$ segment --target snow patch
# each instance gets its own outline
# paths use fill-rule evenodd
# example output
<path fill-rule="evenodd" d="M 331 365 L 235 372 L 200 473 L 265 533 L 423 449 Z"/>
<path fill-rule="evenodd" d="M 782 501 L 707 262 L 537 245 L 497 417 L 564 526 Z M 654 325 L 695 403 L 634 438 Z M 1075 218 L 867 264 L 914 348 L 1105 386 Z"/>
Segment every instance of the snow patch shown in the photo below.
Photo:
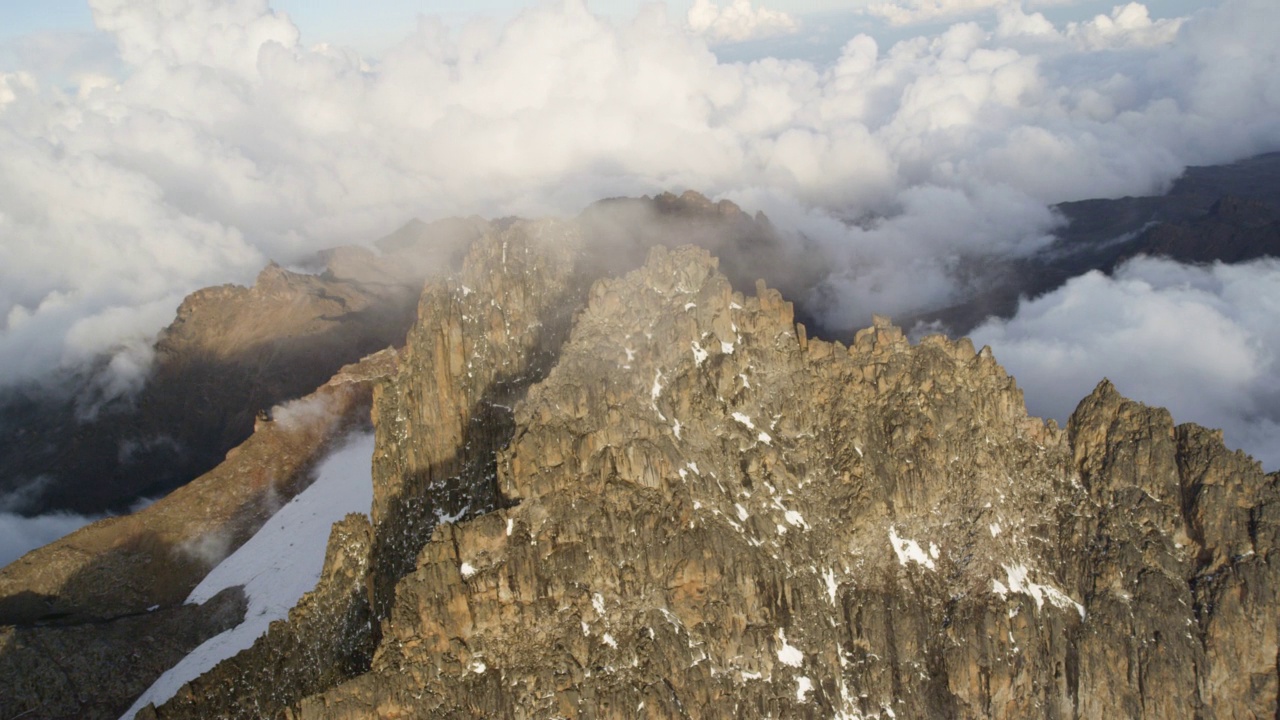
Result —
<path fill-rule="evenodd" d="M 745 521 L 749 517 L 749 513 L 742 504 L 735 503 L 735 507 L 737 511 L 737 514 L 740 520 Z"/>
<path fill-rule="evenodd" d="M 470 503 L 452 514 L 448 514 L 441 509 L 436 509 L 435 513 L 438 525 L 457 523 L 470 509 Z"/>
<path fill-rule="evenodd" d="M 606 632 L 602 637 L 602 641 L 607 645 L 608 645 L 612 648 L 617 649 L 618 645 L 616 641 L 611 634 Z"/>
<path fill-rule="evenodd" d="M 784 630 L 780 628 L 777 634 L 780 645 L 776 653 L 779 661 L 783 664 L 792 667 L 800 667 L 804 659 L 804 655 L 802 651 L 796 647 L 789 644 L 787 641 Z"/>
<path fill-rule="evenodd" d="M 797 688 L 796 693 L 797 701 L 801 703 L 808 703 L 808 696 L 811 692 L 813 688 L 812 681 L 807 676 L 799 676 L 797 679 Z"/>
<path fill-rule="evenodd" d="M 755 430 L 755 425 L 750 417 L 740 412 L 732 412 L 732 418 L 749 429 L 751 430 Z"/>
<path fill-rule="evenodd" d="M 735 347 L 733 344 L 721 341 L 721 353 L 730 355 L 734 353 Z"/>
<path fill-rule="evenodd" d="M 1002 599 L 1007 597 L 1008 589 L 1005 585 L 998 580 L 992 578 L 992 592 L 999 595 Z"/>
<path fill-rule="evenodd" d="M 605 608 L 604 599 L 602 595 L 598 593 L 595 593 L 592 598 L 592 605 L 597 614 L 598 615 L 603 616 L 605 612 Z"/>
<path fill-rule="evenodd" d="M 710 355 L 696 341 L 691 343 L 691 348 L 696 365 L 701 366 Z"/>
<path fill-rule="evenodd" d="M 909 561 L 915 562 L 931 570 L 937 570 L 933 560 L 916 541 L 899 537 L 894 526 L 890 526 L 889 533 L 891 544 L 901 566 L 906 566 Z"/>
<path fill-rule="evenodd" d="M 1046 600 L 1057 607 L 1065 609 L 1075 609 L 1083 620 L 1086 614 L 1083 606 L 1058 589 L 1051 586 L 1028 581 L 1029 572 L 1025 565 L 1020 564 L 1012 566 L 1002 566 L 1006 572 L 1008 583 L 1008 589 L 1004 591 L 1004 586 L 997 581 L 993 580 L 993 591 L 1003 597 L 1009 592 L 1024 594 L 1032 597 L 1035 601 L 1038 609 L 1042 609 L 1043 605 Z"/>
<path fill-rule="evenodd" d="M 460 567 L 461 576 L 466 580 L 476 574 L 477 570 L 468 562 L 463 562 Z"/>
<path fill-rule="evenodd" d="M 218 663 L 251 646 L 266 631 L 272 621 L 283 619 L 303 595 L 314 588 L 323 568 L 324 556 L 333 524 L 352 512 L 367 513 L 372 503 L 371 460 L 374 448 L 373 434 L 359 434 L 351 438 L 319 464 L 316 480 L 273 515 L 254 536 L 214 568 L 186 599 L 187 604 L 202 604 L 226 588 L 242 586 L 249 602 L 245 618 L 239 625 L 206 641 L 162 675 L 122 716 L 130 719 L 148 703 L 160 704 L 170 699 L 182 685 L 213 668 Z"/>
<path fill-rule="evenodd" d="M 655 377 L 650 391 L 651 397 L 651 403 L 653 408 L 657 413 L 659 418 L 665 421 L 665 415 L 659 409 L 657 405 L 657 401 L 661 395 L 663 389 L 662 380 L 662 371 L 659 369 L 655 371 Z"/>
<path fill-rule="evenodd" d="M 768 433 L 761 431 L 758 435 L 757 440 L 767 445 L 771 445 L 772 439 Z"/>
<path fill-rule="evenodd" d="M 514 519 L 508 518 L 506 522 L 506 534 L 508 537 L 512 535 L 514 524 Z"/>
<path fill-rule="evenodd" d="M 989 526 L 989 530 L 992 537 L 996 537 L 1000 535 L 1002 531 L 1002 529 L 999 523 L 991 523 Z"/>
<path fill-rule="evenodd" d="M 836 599 L 838 587 L 834 571 L 831 569 L 827 569 L 824 573 L 823 577 L 826 585 L 829 600 L 833 605 L 836 604 Z"/>
<path fill-rule="evenodd" d="M 799 512 L 792 510 L 787 510 L 784 515 L 785 519 L 790 525 L 808 530 L 809 526 L 803 517 Z"/>

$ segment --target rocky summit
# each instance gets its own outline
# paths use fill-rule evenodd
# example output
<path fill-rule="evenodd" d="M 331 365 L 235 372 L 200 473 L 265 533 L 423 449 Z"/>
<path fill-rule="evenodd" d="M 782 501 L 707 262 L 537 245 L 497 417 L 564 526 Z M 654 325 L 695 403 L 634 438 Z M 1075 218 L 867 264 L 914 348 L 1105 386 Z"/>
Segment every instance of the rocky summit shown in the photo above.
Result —
<path fill-rule="evenodd" d="M 706 248 L 652 246 L 639 268 L 617 273 L 617 257 L 635 252 L 636 237 L 613 256 L 602 224 L 588 215 L 576 220 L 495 223 L 472 246 L 458 273 L 428 282 L 403 349 L 369 358 L 317 391 L 331 396 L 344 381 L 373 389 L 369 407 L 376 435 L 370 515 L 352 514 L 333 528 L 318 585 L 251 647 L 217 665 L 139 718 L 760 718 L 1267 718 L 1277 716 L 1280 608 L 1280 476 L 1224 446 L 1220 435 L 1126 399 L 1105 380 L 1081 403 L 1065 429 L 1027 415 L 1021 392 L 987 349 L 933 335 L 914 344 L 882 317 L 845 345 L 810 337 L 779 290 L 730 279 Z M 9 716 L 85 716 L 84 683 L 99 681 L 101 662 L 67 670 L 57 659 L 96 622 L 134 638 L 115 645 L 147 660 L 107 708 L 125 708 L 161 665 L 245 612 L 233 593 L 199 608 L 176 604 L 199 576 L 193 560 L 171 560 L 193 532 L 156 524 L 175 509 L 226 496 L 223 524 L 252 507 L 234 480 L 291 452 L 281 475 L 298 476 L 317 450 L 291 450 L 277 428 L 264 426 L 207 479 L 152 506 L 150 521 L 91 527 L 44 552 L 66 577 L 43 574 L 35 554 L 2 576 L 15 626 L 0 638 L 0 668 Z M 72 581 L 95 568 L 114 577 L 112 617 L 95 617 Z M 148 633 L 183 625 L 160 655 L 136 639 L 138 618 L 154 617 Z M 41 690 L 22 658 L 68 677 L 69 691 Z M 171 568 L 174 587 L 154 587 L 147 567 Z M 90 549 L 95 532 L 115 544 L 105 560 Z M 165 542 L 128 540 L 148 528 Z M 145 614 L 154 596 L 166 599 L 161 611 Z"/>
<path fill-rule="evenodd" d="M 1124 398 L 1105 380 L 1082 402 L 1065 429 L 1027 415 L 1021 392 L 988 351 L 935 335 L 915 344 L 882 318 L 846 346 L 809 337 L 780 293 L 758 282 L 753 294 L 734 288 L 705 249 L 654 247 L 642 267 L 620 276 L 595 278 L 579 224 L 567 222 L 514 222 L 475 244 L 460 273 L 428 286 L 395 371 L 375 387 L 372 516 L 351 516 L 334 528 L 320 584 L 258 642 L 138 717 L 410 718 L 415 717 L 1259 718 L 1277 715 L 1279 477 L 1223 445 L 1220 435 Z"/>

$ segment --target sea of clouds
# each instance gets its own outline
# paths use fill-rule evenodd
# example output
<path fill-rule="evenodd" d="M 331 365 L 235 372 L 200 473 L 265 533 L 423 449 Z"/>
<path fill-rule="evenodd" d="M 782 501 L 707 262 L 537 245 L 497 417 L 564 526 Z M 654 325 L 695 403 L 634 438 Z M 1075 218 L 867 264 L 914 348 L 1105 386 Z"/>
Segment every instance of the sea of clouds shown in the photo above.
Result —
<path fill-rule="evenodd" d="M 765 58 L 744 64 L 718 61 L 715 44 L 804 33 L 803 19 L 745 0 L 697 0 L 685 15 L 652 3 L 621 23 L 595 14 L 580 0 L 545 3 L 505 20 L 481 19 L 458 26 L 425 16 L 380 58 L 304 40 L 292 21 L 262 0 L 89 0 L 99 35 L 114 44 L 109 61 L 59 64 L 56 74 L 31 65 L 0 75 L 0 386 L 38 380 L 106 353 L 105 392 L 126 394 L 146 379 L 149 339 L 170 320 L 183 295 L 203 285 L 249 280 L 269 258 L 287 265 L 327 246 L 372 240 L 415 216 L 573 214 L 600 197 L 692 189 L 766 212 L 782 230 L 815 240 L 832 270 L 808 308 L 829 327 L 853 327 L 874 313 L 905 314 L 953 303 L 965 290 L 958 267 L 1043 248 L 1061 220 L 1050 207 L 1065 200 L 1159 193 L 1189 164 L 1214 164 L 1280 148 L 1279 4 L 1273 0 L 1220 0 L 1181 18 L 1154 19 L 1143 4 L 1129 3 L 1091 19 L 1055 24 L 1039 12 L 1045 0 L 896 0 L 871 4 L 864 12 L 905 28 L 918 21 L 953 21 L 941 31 L 884 46 L 866 34 L 849 38 L 835 63 Z M 1089 275 L 976 332 L 1019 377 L 1034 410 L 1060 418 L 1104 374 L 1134 398 L 1174 408 L 1178 418 L 1227 427 L 1229 440 L 1280 466 L 1275 360 L 1280 346 L 1269 314 L 1280 296 L 1274 263 L 1196 269 L 1138 260 L 1112 278 Z"/>

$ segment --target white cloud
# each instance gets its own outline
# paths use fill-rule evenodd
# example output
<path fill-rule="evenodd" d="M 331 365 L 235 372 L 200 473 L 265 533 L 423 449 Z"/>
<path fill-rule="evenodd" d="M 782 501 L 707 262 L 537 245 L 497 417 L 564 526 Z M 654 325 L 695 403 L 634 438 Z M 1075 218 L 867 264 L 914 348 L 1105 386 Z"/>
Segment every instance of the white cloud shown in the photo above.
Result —
<path fill-rule="evenodd" d="M 899 0 L 895 2 L 876 2 L 866 8 L 867 14 L 883 19 L 892 25 L 906 25 L 967 15 L 992 9 L 1009 4 L 1009 0 Z"/>
<path fill-rule="evenodd" d="M 901 26 L 957 19 L 995 10 L 1020 9 L 1024 6 L 1037 7 L 1073 4 L 1082 0 L 1008 0 L 886 0 L 869 4 L 865 10 L 866 14 L 881 18 L 892 25 Z"/>
<path fill-rule="evenodd" d="M 122 59 L 135 67 L 158 66 L 200 66 L 228 71 L 247 77 L 255 74 L 262 48 L 271 42 L 285 48 L 294 46 L 300 37 L 297 29 L 286 17 L 270 10 L 267 0 L 167 0 L 163 2 L 138 2 L 134 0 L 89 0 L 96 27 L 116 36 Z"/>
<path fill-rule="evenodd" d="M 787 13 L 753 6 L 752 0 L 731 0 L 723 7 L 711 0 L 695 0 L 687 15 L 688 25 L 694 32 L 705 36 L 714 42 L 737 42 L 793 33 L 799 29 L 799 23 Z"/>
<path fill-rule="evenodd" d="M 598 198 L 691 188 L 766 211 L 784 231 L 804 231 L 822 248 L 833 275 L 814 296 L 811 309 L 834 324 L 857 324 L 876 311 L 903 314 L 947 302 L 966 290 L 964 271 L 984 259 L 1038 248 L 1057 222 L 1048 205 L 1066 200 L 1158 192 L 1188 164 L 1221 162 L 1280 147 L 1280 55 L 1268 29 L 1280 25 L 1280 5 L 1268 0 L 1230 0 L 1183 23 L 1174 42 L 1137 42 L 1146 15 L 1128 8 L 1108 20 L 1123 31 L 1102 51 L 1037 15 L 1015 16 L 992 32 L 969 23 L 884 48 L 867 36 L 852 37 L 832 67 L 769 58 L 748 64 L 719 63 L 700 37 L 653 5 L 622 25 L 595 16 L 576 0 L 534 8 L 505 23 L 478 21 L 457 30 L 426 18 L 380 60 L 335 47 L 303 47 L 289 19 L 258 2 L 93 0 L 95 20 L 117 45 L 125 71 L 112 83 L 95 74 L 72 93 L 38 79 L 36 68 L 0 80 L 0 384 L 25 380 L 109 351 L 120 374 L 102 385 L 127 392 L 145 368 L 138 344 L 169 321 L 182 295 L 203 285 L 250 280 L 269 257 L 288 266 L 319 247 L 371 240 L 415 216 L 574 213 Z M 745 15 L 764 28 L 769 12 L 756 7 Z M 715 7 L 717 19 L 746 6 Z"/>
<path fill-rule="evenodd" d="M 1186 18 L 1171 18 L 1152 21 L 1147 6 L 1134 2 L 1121 6 L 1116 6 L 1109 15 L 1098 15 L 1090 21 L 1068 24 L 1065 35 L 1086 50 L 1162 45 L 1173 41 Z"/>
<path fill-rule="evenodd" d="M 0 567 L 4 567 L 34 549 L 45 545 L 100 518 L 61 513 L 32 517 L 27 517 L 7 512 L 0 512 Z"/>
<path fill-rule="evenodd" d="M 1243 448 L 1271 470 L 1280 468 L 1280 324 L 1280 260 L 1267 260 L 1232 266 L 1192 267 L 1161 259 L 1138 258 L 1120 267 L 1113 278 L 1094 272 L 1074 279 L 1048 295 L 1022 303 L 1015 318 L 989 322 L 971 333 L 976 344 L 990 344 L 999 360 L 1023 385 L 1031 412 L 1063 421 L 1102 377 L 1109 377 L 1123 394 L 1146 403 L 1169 408 L 1177 422 L 1191 421 L 1223 430 L 1229 446 Z"/>

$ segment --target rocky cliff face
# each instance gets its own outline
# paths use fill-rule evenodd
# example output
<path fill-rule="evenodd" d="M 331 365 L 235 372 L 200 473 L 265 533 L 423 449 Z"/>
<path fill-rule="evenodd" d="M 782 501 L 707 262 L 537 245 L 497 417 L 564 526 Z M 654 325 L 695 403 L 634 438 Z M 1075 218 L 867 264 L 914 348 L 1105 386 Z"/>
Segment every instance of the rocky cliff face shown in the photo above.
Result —
<path fill-rule="evenodd" d="M 1223 447 L 1220 436 L 1125 399 L 1103 381 L 1062 429 L 1027 416 L 1020 391 L 987 350 L 933 336 L 914 345 L 885 320 L 860 332 L 849 346 L 811 339 L 777 290 L 736 291 L 706 251 L 654 249 L 641 270 L 590 284 L 594 271 L 576 223 L 516 223 L 476 244 L 461 274 L 426 290 L 397 373 L 376 391 L 373 521 L 352 517 L 336 528 L 318 588 L 252 648 L 210 672 L 148 717 L 1044 717 L 1245 718 L 1277 715 L 1279 477 Z"/>
<path fill-rule="evenodd" d="M 449 282 L 430 284 L 419 301 L 419 319 L 398 359 L 400 372 L 376 389 L 373 413 L 378 440 L 373 463 L 376 488 L 371 523 L 366 518 L 350 517 L 335 534 L 348 540 L 331 544 L 325 571 L 315 591 L 303 599 L 286 624 L 280 624 L 239 657 L 187 686 L 159 710 L 144 710 L 138 717 L 271 716 L 314 694 L 367 670 L 399 579 L 413 570 L 416 556 L 439 524 L 491 512 L 501 501 L 496 482 L 496 451 L 509 443 L 515 429 L 511 409 L 531 384 L 546 375 L 569 331 L 569 321 L 586 288 L 586 277 L 579 267 L 582 235 L 575 224 L 550 221 L 513 224 L 474 246 L 460 273 Z"/>

